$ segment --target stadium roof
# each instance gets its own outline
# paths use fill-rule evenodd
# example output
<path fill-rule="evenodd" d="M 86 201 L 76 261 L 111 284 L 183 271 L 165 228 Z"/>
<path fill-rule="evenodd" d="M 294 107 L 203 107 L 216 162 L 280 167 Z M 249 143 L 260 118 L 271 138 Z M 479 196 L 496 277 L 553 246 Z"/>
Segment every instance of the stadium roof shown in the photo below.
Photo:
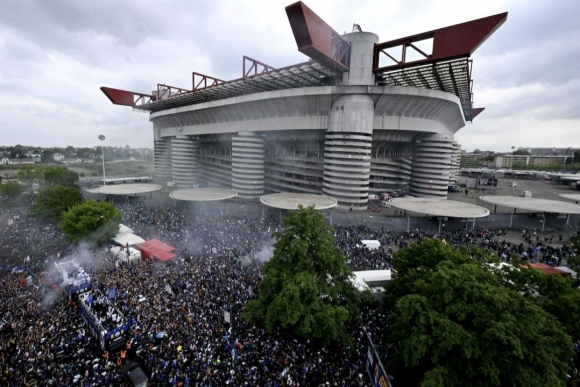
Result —
<path fill-rule="evenodd" d="M 191 188 L 187 189 L 182 189 L 170 192 L 169 196 L 173 199 L 184 201 L 204 202 L 209 201 L 217 201 L 224 200 L 236 197 L 238 193 L 234 190 L 221 188 Z"/>
<path fill-rule="evenodd" d="M 448 199 L 428 198 L 403 197 L 401 198 L 394 198 L 390 200 L 392 206 L 403 210 L 432 216 L 462 218 L 475 218 L 484 217 L 489 215 L 489 210 L 483 207 L 468 203 Z"/>
<path fill-rule="evenodd" d="M 574 204 L 567 202 L 556 200 L 533 198 L 528 198 L 512 196 L 482 196 L 478 198 L 484 202 L 505 207 L 530 211 L 537 213 L 543 213 L 576 214 L 580 214 L 580 205 Z"/>
<path fill-rule="evenodd" d="M 314 208 L 320 210 L 332 208 L 337 205 L 337 200 L 328 196 L 316 194 L 294 193 L 276 193 L 263 196 L 260 199 L 261 203 L 270 207 L 288 210 L 296 210 L 300 204 L 305 207 L 314 206 Z"/>
<path fill-rule="evenodd" d="M 163 186 L 158 184 L 136 183 L 131 183 L 129 184 L 125 184 L 105 185 L 91 191 L 92 192 L 109 195 L 124 195 L 144 193 L 148 193 L 161 190 Z"/>
<path fill-rule="evenodd" d="M 242 78 L 226 81 L 198 73 L 192 73 L 192 89 L 186 89 L 158 83 L 156 91 L 150 94 L 139 93 L 106 87 L 100 87 L 104 94 L 115 104 L 130 106 L 135 109 L 152 112 L 255 93 L 301 87 L 336 85 L 344 72 L 349 71 L 350 44 L 301 1 L 285 8 L 299 51 L 310 57 L 310 61 L 277 69 L 254 59 L 244 56 Z M 473 108 L 471 61 L 469 58 L 478 47 L 506 21 L 507 12 L 488 17 L 374 45 L 373 70 L 376 75 L 376 84 L 381 85 L 416 87 L 444 91 L 456 95 L 460 100 L 466 121 L 472 121 L 484 108 Z M 423 50 L 418 47 L 424 42 L 432 42 L 432 50 Z M 384 59 L 392 62 L 384 66 Z M 393 50 L 400 50 L 401 54 L 395 54 Z M 407 54 L 408 50 L 416 55 Z M 418 55 L 420 59 L 412 59 Z"/>

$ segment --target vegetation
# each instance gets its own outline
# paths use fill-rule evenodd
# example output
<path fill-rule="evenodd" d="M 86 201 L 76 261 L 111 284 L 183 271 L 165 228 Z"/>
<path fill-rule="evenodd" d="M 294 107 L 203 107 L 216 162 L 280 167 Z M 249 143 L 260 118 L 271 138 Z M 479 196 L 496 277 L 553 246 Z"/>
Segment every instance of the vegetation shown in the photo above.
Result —
<path fill-rule="evenodd" d="M 35 199 L 35 202 L 31 208 L 31 215 L 38 218 L 60 221 L 63 212 L 67 211 L 75 205 L 82 203 L 83 199 L 79 190 L 73 188 L 60 185 L 54 186 L 47 186 L 40 189 Z"/>
<path fill-rule="evenodd" d="M 569 312 L 565 309 L 573 302 L 578 302 L 576 291 L 566 279 L 546 278 L 533 269 L 504 271 L 482 264 L 464 252 L 444 245 L 439 240 L 427 240 L 420 246 L 415 245 L 396 253 L 394 264 L 399 276 L 387 286 L 385 302 L 389 327 L 385 341 L 392 347 L 388 368 L 399 384 L 409 386 L 565 386 L 569 361 L 573 354 L 570 333 L 576 330 L 576 311 L 567 322 L 562 315 Z M 558 291 L 565 295 L 563 299 L 557 296 Z M 561 307 L 556 302 L 565 302 Z"/>
<path fill-rule="evenodd" d="M 0 197 L 6 198 L 7 200 L 11 200 L 15 199 L 24 192 L 25 188 L 23 185 L 16 181 L 11 181 L 0 184 Z"/>
<path fill-rule="evenodd" d="M 279 328 L 302 337 L 325 341 L 348 340 L 345 327 L 348 322 L 360 317 L 359 306 L 369 295 L 358 291 L 351 282 L 352 272 L 346 265 L 343 253 L 336 245 L 334 238 L 321 213 L 312 207 L 304 208 L 300 206 L 298 210 L 289 214 L 283 221 L 284 227 L 283 231 L 272 234 L 277 239 L 272 260 L 265 263 L 263 270 L 264 275 L 258 291 L 258 298 L 247 303 L 245 307 L 244 318 L 269 330 Z"/>
<path fill-rule="evenodd" d="M 113 204 L 105 202 L 97 202 L 93 200 L 88 200 L 83 203 L 74 206 L 62 214 L 62 219 L 60 225 L 63 232 L 70 238 L 72 242 L 77 243 L 84 240 L 98 244 L 102 244 L 117 233 L 122 219 L 121 213 L 115 208 Z"/>
<path fill-rule="evenodd" d="M 66 167 L 61 166 L 46 168 L 44 172 L 44 179 L 48 184 L 55 185 L 61 185 L 71 187 L 77 184 L 79 179 L 79 174 L 66 168 Z"/>

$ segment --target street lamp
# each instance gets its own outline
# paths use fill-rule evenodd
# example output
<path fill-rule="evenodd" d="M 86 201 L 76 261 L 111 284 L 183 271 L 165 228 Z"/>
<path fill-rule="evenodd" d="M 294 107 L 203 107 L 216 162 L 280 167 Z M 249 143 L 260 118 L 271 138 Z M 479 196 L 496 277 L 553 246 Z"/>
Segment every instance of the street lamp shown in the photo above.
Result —
<path fill-rule="evenodd" d="M 105 140 L 105 136 L 101 134 L 99 137 L 98 137 L 101 142 L 102 157 L 103 175 L 103 184 L 106 185 L 105 165 L 104 154 L 104 150 L 103 141 Z"/>

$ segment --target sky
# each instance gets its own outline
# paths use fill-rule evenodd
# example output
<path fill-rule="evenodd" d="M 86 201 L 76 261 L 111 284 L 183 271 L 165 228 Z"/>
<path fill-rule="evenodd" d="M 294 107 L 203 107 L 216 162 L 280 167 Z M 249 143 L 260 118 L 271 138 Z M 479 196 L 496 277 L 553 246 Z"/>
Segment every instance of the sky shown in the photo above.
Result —
<path fill-rule="evenodd" d="M 101 85 L 148 94 L 160 83 L 191 89 L 191 71 L 227 80 L 242 76 L 242 56 L 246 55 L 278 68 L 307 60 L 297 49 L 284 8 L 294 1 L 264 0 L 108 0 L 90 1 L 68 0 L 2 0 L 0 19 L 0 145 L 75 146 L 91 147 L 99 144 L 98 136 L 103 133 L 109 146 L 153 147 L 153 130 L 146 113 L 133 112 L 131 108 L 113 105 L 99 90 Z M 508 11 L 508 20 L 472 55 L 475 106 L 487 108 L 482 114 L 458 132 L 456 138 L 468 152 L 474 149 L 506 151 L 514 147 L 580 147 L 580 0 L 498 0 L 476 1 L 452 0 L 306 0 L 306 4 L 338 32 L 351 32 L 353 23 L 359 24 L 363 30 L 376 33 L 382 42 Z"/>

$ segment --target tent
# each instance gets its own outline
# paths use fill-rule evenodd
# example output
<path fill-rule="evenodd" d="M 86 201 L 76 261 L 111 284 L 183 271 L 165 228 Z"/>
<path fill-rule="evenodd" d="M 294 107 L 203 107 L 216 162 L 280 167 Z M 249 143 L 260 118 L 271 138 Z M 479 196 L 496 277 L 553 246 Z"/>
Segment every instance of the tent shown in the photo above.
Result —
<path fill-rule="evenodd" d="M 530 266 L 541 271 L 545 275 L 560 275 L 566 277 L 570 277 L 571 273 L 566 271 L 560 270 L 556 268 L 554 268 L 546 264 L 540 263 L 531 263 Z"/>
<path fill-rule="evenodd" d="M 160 241 L 156 239 L 152 239 L 142 243 L 136 244 L 134 247 L 141 251 L 142 258 L 150 260 L 157 260 L 162 262 L 166 262 L 175 258 L 177 256 L 172 252 L 176 249 L 174 247 L 167 245 Z"/>
<path fill-rule="evenodd" d="M 132 246 L 140 243 L 144 243 L 146 241 L 145 240 L 138 236 L 132 233 L 126 233 L 128 234 L 119 235 L 112 239 L 116 244 L 121 245 L 127 245 Z"/>
<path fill-rule="evenodd" d="M 566 266 L 559 266 L 555 268 L 558 270 L 560 270 L 569 273 L 573 279 L 576 279 L 577 277 L 577 272 L 576 272 L 570 268 Z"/>
<path fill-rule="evenodd" d="M 130 228 L 122 224 L 119 225 L 119 230 L 116 236 L 120 236 L 126 234 L 133 233 L 133 230 Z"/>

